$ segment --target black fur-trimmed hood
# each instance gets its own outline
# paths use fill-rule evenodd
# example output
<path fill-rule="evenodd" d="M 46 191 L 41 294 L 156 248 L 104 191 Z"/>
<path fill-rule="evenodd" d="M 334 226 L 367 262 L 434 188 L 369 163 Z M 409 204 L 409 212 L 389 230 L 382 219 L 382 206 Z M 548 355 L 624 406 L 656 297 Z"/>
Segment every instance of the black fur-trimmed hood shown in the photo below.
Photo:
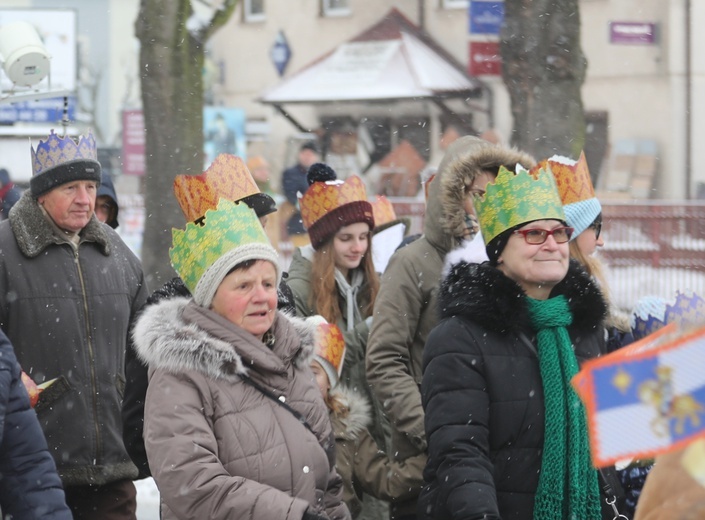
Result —
<path fill-rule="evenodd" d="M 211 378 L 237 381 L 241 375 L 246 375 L 250 367 L 256 365 L 275 372 L 279 367 L 271 363 L 272 356 L 258 356 L 260 349 L 267 349 L 263 346 L 244 347 L 254 354 L 247 359 L 229 342 L 214 336 L 197 324 L 184 319 L 184 311 L 190 303 L 190 299 L 177 297 L 165 300 L 145 308 L 135 326 L 132 333 L 135 349 L 140 359 L 151 368 L 160 368 L 172 373 L 180 373 L 193 370 L 200 372 Z M 316 322 L 286 315 L 280 312 L 274 322 L 273 329 L 278 340 L 290 343 L 291 347 L 288 351 L 294 365 L 298 367 L 309 366 L 314 354 L 315 345 L 314 341 Z M 255 339 L 242 330 L 242 341 L 237 343 L 247 344 Z"/>
<path fill-rule="evenodd" d="M 519 285 L 487 262 L 480 264 L 461 262 L 452 266 L 449 273 L 442 282 L 439 294 L 439 310 L 442 318 L 453 316 L 460 316 L 496 332 L 503 333 L 532 330 L 527 303 L 527 296 Z M 571 261 L 566 277 L 551 292 L 551 296 L 564 295 L 567 299 L 573 315 L 573 323 L 569 328 L 579 334 L 594 332 L 595 328 L 603 323 L 607 312 L 607 305 L 597 285 L 575 261 Z"/>
<path fill-rule="evenodd" d="M 62 243 L 61 239 L 57 237 L 52 226 L 48 221 L 38 203 L 30 194 L 30 190 L 26 190 L 20 199 L 10 211 L 9 216 L 10 225 L 20 250 L 25 257 L 34 258 L 50 245 Z M 86 226 L 80 233 L 81 242 L 96 242 L 105 256 L 110 256 L 110 241 L 107 228 L 93 215 Z"/>

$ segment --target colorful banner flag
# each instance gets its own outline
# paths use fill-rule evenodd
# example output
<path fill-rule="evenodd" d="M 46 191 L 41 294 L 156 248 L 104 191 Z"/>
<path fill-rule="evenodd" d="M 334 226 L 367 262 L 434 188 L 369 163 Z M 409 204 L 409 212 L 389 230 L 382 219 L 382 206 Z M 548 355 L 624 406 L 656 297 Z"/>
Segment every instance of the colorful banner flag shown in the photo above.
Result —
<path fill-rule="evenodd" d="M 627 458 L 647 458 L 682 447 L 694 439 L 705 435 L 705 333 L 705 327 L 683 331 L 683 325 L 672 323 L 639 341 L 609 355 L 586 362 L 571 383 L 586 406 L 593 462 L 596 467 L 603 467 Z"/>

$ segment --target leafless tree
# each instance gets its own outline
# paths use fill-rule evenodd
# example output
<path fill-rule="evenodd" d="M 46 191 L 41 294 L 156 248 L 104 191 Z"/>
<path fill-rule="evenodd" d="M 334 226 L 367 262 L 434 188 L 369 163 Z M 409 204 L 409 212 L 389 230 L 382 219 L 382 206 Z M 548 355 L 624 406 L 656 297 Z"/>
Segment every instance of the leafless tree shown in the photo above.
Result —
<path fill-rule="evenodd" d="M 501 35 L 501 52 L 503 63 L 503 78 L 510 94 L 513 119 L 512 143 L 542 159 L 557 153 L 577 158 L 585 143 L 585 120 L 581 92 L 588 64 L 580 45 L 580 17 L 578 0 L 505 0 L 505 22 Z"/>
<path fill-rule="evenodd" d="M 146 131 L 145 226 L 142 250 L 142 260 L 149 287 L 156 288 L 174 275 L 168 257 L 172 227 L 182 227 L 184 223 L 182 214 L 172 194 L 172 183 L 176 174 L 201 174 L 203 163 L 203 86 L 202 73 L 205 45 L 214 32 L 226 23 L 240 0 L 141 0 L 140 10 L 135 25 L 136 35 L 140 42 L 140 73 L 142 98 Z"/>

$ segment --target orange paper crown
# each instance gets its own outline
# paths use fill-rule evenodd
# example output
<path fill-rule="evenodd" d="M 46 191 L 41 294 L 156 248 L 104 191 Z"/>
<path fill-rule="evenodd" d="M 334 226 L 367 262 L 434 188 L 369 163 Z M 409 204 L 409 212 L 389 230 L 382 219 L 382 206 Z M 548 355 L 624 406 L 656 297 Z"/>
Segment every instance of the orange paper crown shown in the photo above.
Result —
<path fill-rule="evenodd" d="M 249 170 L 241 158 L 230 154 L 219 154 L 207 170 L 201 175 L 177 175 L 173 184 L 174 194 L 188 222 L 192 222 L 204 216 L 207 210 L 216 209 L 221 198 L 233 201 L 238 201 L 246 197 L 260 192 Z"/>
<path fill-rule="evenodd" d="M 377 195 L 375 201 L 371 202 L 375 224 L 376 227 L 380 227 L 397 219 L 393 206 L 389 199 L 383 195 Z"/>
<path fill-rule="evenodd" d="M 304 226 L 308 229 L 320 219 L 330 212 L 352 202 L 367 202 L 366 191 L 362 180 L 356 176 L 352 176 L 343 182 L 339 181 L 316 182 L 311 185 L 300 200 L 301 215 Z"/>
<path fill-rule="evenodd" d="M 542 161 L 531 170 L 532 173 L 542 168 L 546 169 L 547 163 L 555 178 L 561 200 L 564 206 L 570 204 L 595 198 L 595 193 L 584 152 L 581 152 L 579 160 L 573 164 L 569 164 L 551 159 Z"/>
<path fill-rule="evenodd" d="M 328 378 L 331 387 L 335 387 L 339 380 L 342 371 L 345 353 L 345 342 L 340 328 L 336 325 L 325 322 L 326 321 L 319 317 L 321 321 L 316 327 L 315 336 L 315 341 L 316 351 L 313 359 L 318 362 L 325 372 Z"/>

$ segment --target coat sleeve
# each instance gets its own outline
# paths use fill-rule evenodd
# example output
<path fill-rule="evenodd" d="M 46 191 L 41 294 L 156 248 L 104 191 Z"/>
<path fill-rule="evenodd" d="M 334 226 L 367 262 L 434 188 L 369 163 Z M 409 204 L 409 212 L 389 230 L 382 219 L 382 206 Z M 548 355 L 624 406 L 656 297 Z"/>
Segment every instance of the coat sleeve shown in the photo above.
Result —
<path fill-rule="evenodd" d="M 354 467 L 354 479 L 366 493 L 377 498 L 393 502 L 418 496 L 423 483 L 421 476 L 426 460 L 426 456 L 422 454 L 398 462 L 391 460 L 387 454 L 380 450 L 368 430 L 364 429 L 357 439 L 353 463 Z"/>
<path fill-rule="evenodd" d="M 20 376 L 21 371 L 12 348 L 4 333 L 0 332 L 0 393 L 2 421 L 2 449 L 0 453 L 0 506 L 3 516 L 9 518 L 39 518 L 51 520 L 68 520 L 72 518 L 71 512 L 66 503 L 62 485 L 35 412 L 30 406 L 29 397 Z"/>
<path fill-rule="evenodd" d="M 203 381 L 185 374 L 174 375 L 157 370 L 150 377 L 145 408 L 145 443 L 151 471 L 159 489 L 162 499 L 171 510 L 179 512 L 181 520 L 229 520 L 235 518 L 278 518 L 288 520 L 300 520 L 308 506 L 308 502 L 253 480 L 229 474 L 222 465 L 217 454 L 217 442 L 208 416 L 209 400 L 204 398 L 209 389 Z"/>
<path fill-rule="evenodd" d="M 459 318 L 450 318 L 443 321 L 432 331 L 427 340 L 424 353 L 424 372 L 422 384 L 422 394 L 428 443 L 428 460 L 424 475 L 426 481 L 436 488 L 435 507 L 436 513 L 445 518 L 469 520 L 474 519 L 499 519 L 498 507 L 493 478 L 493 466 L 489 456 L 489 402 L 483 357 L 478 346 L 477 340 Z M 444 510 L 447 516 L 441 515 Z"/>
<path fill-rule="evenodd" d="M 408 436 L 421 453 L 426 447 L 421 400 L 418 385 L 410 371 L 411 359 L 410 349 L 413 343 L 417 325 L 425 305 L 424 296 L 419 289 L 421 283 L 415 269 L 405 256 L 393 255 L 385 272 L 375 304 L 372 327 L 368 341 L 366 356 L 366 368 L 368 381 L 378 402 L 383 404 L 385 413 L 394 427 Z"/>

